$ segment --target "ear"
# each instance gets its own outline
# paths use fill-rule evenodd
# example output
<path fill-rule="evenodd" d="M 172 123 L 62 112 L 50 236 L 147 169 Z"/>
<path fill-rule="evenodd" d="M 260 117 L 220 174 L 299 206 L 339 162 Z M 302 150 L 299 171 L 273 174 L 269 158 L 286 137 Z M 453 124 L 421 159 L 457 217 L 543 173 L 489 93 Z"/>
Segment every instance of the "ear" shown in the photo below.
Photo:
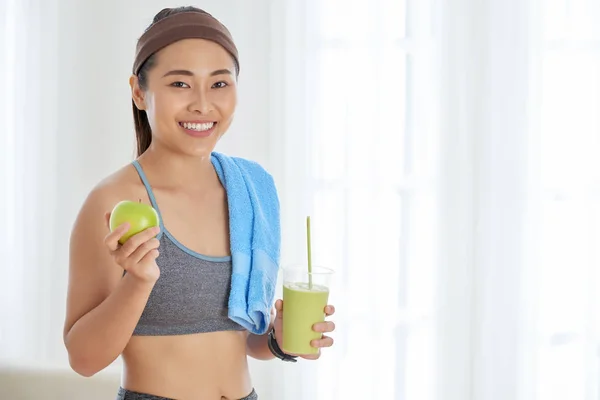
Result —
<path fill-rule="evenodd" d="M 132 99 L 139 110 L 145 110 L 146 106 L 144 96 L 145 95 L 144 91 L 140 88 L 139 84 L 139 80 L 136 75 L 132 75 L 129 81 L 132 93 Z"/>

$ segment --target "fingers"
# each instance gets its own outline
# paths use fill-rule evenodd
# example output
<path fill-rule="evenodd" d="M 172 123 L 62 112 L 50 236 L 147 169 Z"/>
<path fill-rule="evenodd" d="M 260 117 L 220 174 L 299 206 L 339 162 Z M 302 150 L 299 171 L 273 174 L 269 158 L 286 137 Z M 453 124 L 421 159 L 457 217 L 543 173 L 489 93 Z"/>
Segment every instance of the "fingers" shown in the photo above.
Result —
<path fill-rule="evenodd" d="M 153 238 L 143 243 L 138 247 L 137 247 L 129 257 L 129 262 L 133 264 L 140 263 L 143 258 L 150 252 L 158 248 L 160 244 L 160 240 Z"/>
<path fill-rule="evenodd" d="M 334 339 L 328 336 L 323 335 L 321 339 L 316 339 L 311 341 L 311 345 L 312 347 L 321 348 L 329 347 L 333 346 L 334 342 Z"/>
<path fill-rule="evenodd" d="M 308 360 L 318 360 L 321 356 L 321 348 L 327 348 L 332 347 L 334 343 L 334 339 L 330 336 L 322 335 L 320 339 L 315 339 L 310 342 L 311 346 L 320 350 L 316 354 L 304 355 L 300 355 L 301 358 Z M 325 333 L 334 331 L 336 327 L 334 322 L 330 321 L 323 321 L 325 322 L 320 322 L 313 325 L 313 330 L 316 332 L 323 332 Z M 325 316 L 332 316 L 335 312 L 335 307 L 331 305 L 327 305 L 324 310 Z M 281 309 L 284 307 L 281 303 Z"/>
<path fill-rule="evenodd" d="M 141 279 L 142 282 L 156 282 L 160 275 L 160 270 L 157 268 L 133 268 L 128 271 L 136 271 L 131 273 L 135 277 Z M 152 249 L 147 251 L 141 259 L 138 264 L 141 265 L 151 265 L 153 262 L 156 267 L 155 261 L 159 254 L 158 249 Z M 131 264 L 132 268 L 136 264 Z M 125 269 L 128 270 L 127 266 Z"/>
<path fill-rule="evenodd" d="M 301 355 L 299 356 L 302 358 L 308 360 L 316 360 L 320 358 L 321 354 L 320 349 L 319 352 L 317 354 Z"/>
<path fill-rule="evenodd" d="M 152 227 L 144 230 L 130 237 L 123 245 L 120 250 L 121 252 L 121 257 L 126 258 L 133 254 L 134 251 L 143 244 L 156 236 L 160 231 L 160 227 Z"/>
<path fill-rule="evenodd" d="M 156 249 L 152 249 L 145 254 L 140 260 L 139 263 L 145 263 L 156 259 L 159 255 L 159 250 L 155 248 Z"/>
<path fill-rule="evenodd" d="M 275 303 L 276 314 L 276 318 L 278 319 L 282 319 L 283 317 L 283 301 L 280 299 L 278 299 Z"/>
<path fill-rule="evenodd" d="M 335 323 L 331 321 L 326 321 L 324 322 L 320 322 L 313 325 L 313 330 L 316 332 L 333 332 L 335 329 Z"/>
<path fill-rule="evenodd" d="M 113 231 L 106 235 L 104 242 L 111 252 L 115 251 L 119 248 L 119 244 L 118 240 L 128 231 L 130 226 L 129 223 L 124 223 L 118 227 Z"/>

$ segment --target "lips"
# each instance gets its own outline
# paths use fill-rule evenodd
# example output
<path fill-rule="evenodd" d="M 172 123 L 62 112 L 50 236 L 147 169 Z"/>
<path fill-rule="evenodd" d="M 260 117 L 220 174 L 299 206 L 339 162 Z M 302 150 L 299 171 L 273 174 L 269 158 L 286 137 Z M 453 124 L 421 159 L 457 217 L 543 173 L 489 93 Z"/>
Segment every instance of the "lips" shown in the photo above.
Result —
<path fill-rule="evenodd" d="M 190 121 L 186 122 L 179 122 L 180 127 L 184 130 L 185 133 L 191 136 L 196 137 L 205 137 L 210 136 L 215 129 L 217 122 L 211 121 Z"/>

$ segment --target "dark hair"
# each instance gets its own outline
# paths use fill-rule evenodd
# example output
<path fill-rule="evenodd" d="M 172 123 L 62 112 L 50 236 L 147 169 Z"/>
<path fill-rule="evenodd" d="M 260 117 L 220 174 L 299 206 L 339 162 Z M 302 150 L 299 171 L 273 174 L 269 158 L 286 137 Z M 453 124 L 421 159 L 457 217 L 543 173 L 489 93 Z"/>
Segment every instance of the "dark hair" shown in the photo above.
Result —
<path fill-rule="evenodd" d="M 152 133 L 146 112 L 137 108 L 132 99 L 133 113 L 137 145 L 137 156 L 139 156 L 145 152 L 150 146 L 152 137 Z M 165 8 L 156 14 L 151 24 L 146 29 L 146 31 L 159 21 L 171 15 L 172 15 L 184 12 L 205 12 L 202 10 L 192 6 L 183 6 L 185 7 Z M 154 66 L 155 60 L 155 55 L 151 55 L 142 65 L 137 75 L 139 83 L 140 89 L 146 90 L 147 86 L 147 76 L 150 69 Z"/>

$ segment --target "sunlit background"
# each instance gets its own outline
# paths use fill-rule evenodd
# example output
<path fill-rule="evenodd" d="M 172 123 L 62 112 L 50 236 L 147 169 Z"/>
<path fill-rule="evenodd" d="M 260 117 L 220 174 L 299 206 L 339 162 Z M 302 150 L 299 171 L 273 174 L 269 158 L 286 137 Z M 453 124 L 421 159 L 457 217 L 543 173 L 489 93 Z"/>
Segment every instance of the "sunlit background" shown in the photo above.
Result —
<path fill-rule="evenodd" d="M 208 11 L 228 25 L 241 52 L 240 101 L 235 122 L 217 150 L 257 160 L 273 173 L 281 195 L 283 231 L 282 264 L 305 262 L 304 216 L 312 215 L 314 262 L 337 270 L 330 301 L 337 306 L 335 344 L 317 363 L 251 362 L 253 380 L 261 400 L 339 400 L 348 398 L 412 400 L 600 400 L 600 81 L 600 2 L 596 0 L 210 0 L 181 4 L 164 1 L 0 0 L 0 399 L 113 399 L 119 384 L 120 361 L 90 379 L 71 372 L 62 340 L 68 264 L 68 239 L 75 216 L 89 190 L 102 178 L 133 159 L 134 141 L 128 81 L 136 40 L 161 8 L 193 4 Z"/>

